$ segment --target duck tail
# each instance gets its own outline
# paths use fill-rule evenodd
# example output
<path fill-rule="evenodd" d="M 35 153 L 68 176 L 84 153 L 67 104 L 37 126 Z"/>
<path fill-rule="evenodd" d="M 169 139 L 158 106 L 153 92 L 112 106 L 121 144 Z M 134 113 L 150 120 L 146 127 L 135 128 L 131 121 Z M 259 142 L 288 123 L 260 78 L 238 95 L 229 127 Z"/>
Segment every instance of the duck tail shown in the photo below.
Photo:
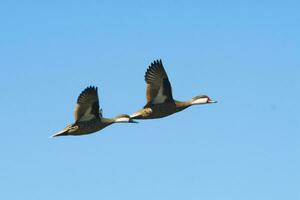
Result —
<path fill-rule="evenodd" d="M 60 131 L 49 137 L 50 138 L 52 138 L 60 136 L 67 135 L 68 130 L 64 129 L 65 130 Z"/>

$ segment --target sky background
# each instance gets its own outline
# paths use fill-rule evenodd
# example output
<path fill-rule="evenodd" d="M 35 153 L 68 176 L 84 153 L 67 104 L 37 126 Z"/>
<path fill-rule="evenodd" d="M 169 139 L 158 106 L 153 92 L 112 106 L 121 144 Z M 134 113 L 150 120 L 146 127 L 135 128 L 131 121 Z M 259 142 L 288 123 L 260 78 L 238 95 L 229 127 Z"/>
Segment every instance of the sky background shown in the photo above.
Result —
<path fill-rule="evenodd" d="M 66 200 L 98 199 L 117 200 L 121 199 L 142 200 L 200 200 L 267 200 L 300 200 L 300 116 L 300 78 L 300 24 L 300 1 L 230 1 L 73 1 L 4 1 L 0 2 L 0 92 L 1 113 L 0 168 L 0 199 L 13 200 L 23 199 Z M 142 121 L 138 124 L 117 124 L 91 135 L 80 137 L 63 137 L 52 139 L 48 137 L 73 122 L 73 111 L 77 97 L 84 88 L 92 84 L 99 87 L 100 102 L 105 117 L 112 117 L 122 113 L 133 113 L 145 104 L 145 92 L 144 73 L 150 63 L 157 58 L 162 59 L 172 85 L 174 99 L 185 100 L 200 94 L 207 94 L 219 104 L 197 106 L 163 119 Z"/>

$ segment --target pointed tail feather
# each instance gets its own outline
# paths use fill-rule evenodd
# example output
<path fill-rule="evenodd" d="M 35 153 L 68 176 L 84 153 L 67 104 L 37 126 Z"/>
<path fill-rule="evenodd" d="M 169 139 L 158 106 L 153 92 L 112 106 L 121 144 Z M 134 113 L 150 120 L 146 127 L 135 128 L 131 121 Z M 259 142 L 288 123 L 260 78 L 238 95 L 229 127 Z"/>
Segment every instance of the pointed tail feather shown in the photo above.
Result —
<path fill-rule="evenodd" d="M 60 131 L 49 137 L 50 138 L 59 137 L 57 136 L 67 135 L 65 134 L 69 131 L 65 129 L 61 131 Z"/>

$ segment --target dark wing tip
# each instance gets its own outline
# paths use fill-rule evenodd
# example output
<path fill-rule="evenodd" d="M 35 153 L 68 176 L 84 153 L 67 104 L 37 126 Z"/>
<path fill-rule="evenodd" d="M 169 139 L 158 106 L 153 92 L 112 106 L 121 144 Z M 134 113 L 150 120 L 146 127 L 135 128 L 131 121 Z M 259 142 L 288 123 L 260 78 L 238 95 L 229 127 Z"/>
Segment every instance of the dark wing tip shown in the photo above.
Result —
<path fill-rule="evenodd" d="M 158 60 L 155 60 L 152 62 L 151 63 L 148 67 L 144 76 L 145 81 L 148 83 L 151 77 L 153 77 L 156 72 L 161 69 L 161 70 L 165 71 L 164 70 L 163 66 L 162 61 L 161 59 L 156 59 Z"/>
<path fill-rule="evenodd" d="M 155 60 L 150 64 L 149 68 L 152 67 L 158 66 L 157 67 L 163 66 L 162 65 L 162 60 L 161 59 L 157 59 Z"/>
<path fill-rule="evenodd" d="M 89 86 L 84 90 L 86 90 L 93 91 L 91 90 L 97 91 L 99 89 L 95 86 L 91 86 L 93 85 Z"/>
<path fill-rule="evenodd" d="M 94 86 L 89 86 L 87 87 L 83 90 L 81 94 L 83 93 L 95 91 L 97 92 L 98 88 Z"/>
<path fill-rule="evenodd" d="M 85 88 L 80 94 L 77 100 L 77 103 L 79 103 L 81 98 L 82 98 L 89 95 L 94 95 L 98 96 L 98 88 L 94 86 L 89 86 Z"/>

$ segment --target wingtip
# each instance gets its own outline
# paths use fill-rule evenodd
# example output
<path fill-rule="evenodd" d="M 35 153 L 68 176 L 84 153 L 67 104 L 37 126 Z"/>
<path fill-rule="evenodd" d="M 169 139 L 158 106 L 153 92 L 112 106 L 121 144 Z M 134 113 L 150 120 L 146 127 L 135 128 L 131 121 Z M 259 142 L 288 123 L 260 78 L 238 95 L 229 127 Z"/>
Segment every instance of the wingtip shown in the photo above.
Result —
<path fill-rule="evenodd" d="M 158 66 L 163 66 L 162 61 L 162 59 L 160 58 L 158 59 L 157 59 L 151 62 L 150 66 L 149 65 L 149 69 L 151 67 Z"/>
<path fill-rule="evenodd" d="M 83 94 L 85 91 L 92 90 L 96 90 L 97 92 L 98 88 L 97 86 L 90 85 L 86 87 L 82 92 Z"/>

